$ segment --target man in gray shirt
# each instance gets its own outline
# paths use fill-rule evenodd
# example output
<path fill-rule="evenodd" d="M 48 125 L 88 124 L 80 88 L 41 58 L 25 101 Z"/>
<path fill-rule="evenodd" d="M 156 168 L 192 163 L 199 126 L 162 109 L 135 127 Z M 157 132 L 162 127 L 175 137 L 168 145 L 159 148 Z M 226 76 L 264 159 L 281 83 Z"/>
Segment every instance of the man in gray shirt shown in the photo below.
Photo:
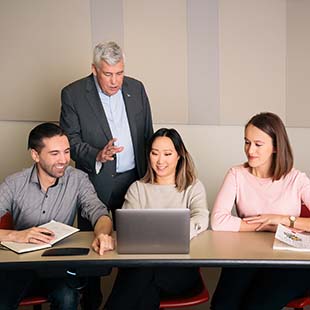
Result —
<path fill-rule="evenodd" d="M 0 241 L 28 242 L 37 244 L 50 242 L 54 237 L 53 232 L 37 226 L 53 220 L 72 225 L 78 209 L 80 208 L 82 216 L 91 222 L 94 228 L 94 240 L 91 246 L 95 251 L 101 255 L 106 251 L 112 250 L 114 246 L 113 240 L 110 235 L 112 228 L 112 223 L 105 205 L 100 201 L 92 184 L 89 180 L 87 174 L 68 165 L 70 161 L 70 148 L 67 136 L 59 126 L 51 123 L 44 123 L 37 126 L 29 133 L 28 147 L 31 152 L 31 156 L 35 163 L 32 167 L 7 177 L 0 187 L 0 217 L 9 212 L 13 216 L 14 230 L 0 229 Z M 48 296 L 54 309 L 77 309 L 79 298 L 78 290 L 68 286 L 65 278 L 40 279 L 33 270 L 21 271 L 8 270 L 0 274 L 0 299 L 1 309 L 17 309 L 19 301 L 29 293 L 34 286 L 38 286 Z"/>

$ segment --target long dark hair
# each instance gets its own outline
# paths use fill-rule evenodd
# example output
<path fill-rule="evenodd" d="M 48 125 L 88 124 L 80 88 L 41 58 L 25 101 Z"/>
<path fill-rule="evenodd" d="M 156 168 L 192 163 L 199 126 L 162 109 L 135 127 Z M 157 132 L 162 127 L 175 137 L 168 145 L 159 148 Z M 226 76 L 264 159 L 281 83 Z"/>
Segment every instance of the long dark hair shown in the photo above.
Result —
<path fill-rule="evenodd" d="M 150 139 L 148 143 L 146 152 L 147 156 L 147 170 L 145 175 L 141 180 L 146 183 L 150 183 L 154 184 L 156 181 L 156 176 L 151 166 L 150 159 L 150 155 L 152 148 L 152 146 L 156 138 L 161 137 L 168 137 L 172 142 L 179 156 L 178 163 L 176 169 L 176 174 L 175 179 L 176 187 L 180 192 L 184 190 L 189 186 L 193 184 L 197 177 L 196 176 L 194 164 L 192 159 L 185 146 L 181 137 L 178 132 L 174 129 L 161 128 L 154 133 Z"/>

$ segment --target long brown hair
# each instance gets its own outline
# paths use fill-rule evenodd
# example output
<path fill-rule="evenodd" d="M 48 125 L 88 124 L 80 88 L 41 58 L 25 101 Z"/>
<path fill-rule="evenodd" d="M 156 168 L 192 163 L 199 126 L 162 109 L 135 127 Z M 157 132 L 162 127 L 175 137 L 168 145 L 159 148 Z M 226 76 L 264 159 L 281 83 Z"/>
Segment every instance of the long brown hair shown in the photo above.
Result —
<path fill-rule="evenodd" d="M 193 161 L 184 144 L 181 137 L 178 132 L 174 129 L 161 128 L 154 133 L 150 139 L 147 146 L 147 170 L 145 175 L 141 181 L 148 183 L 154 184 L 156 181 L 156 176 L 151 166 L 150 159 L 150 155 L 152 148 L 153 143 L 157 137 L 166 137 L 170 138 L 179 156 L 178 165 L 177 163 L 175 179 L 176 187 L 179 192 L 183 191 L 189 186 L 193 184 L 197 177 L 196 176 L 195 169 Z"/>
<path fill-rule="evenodd" d="M 278 180 L 282 177 L 287 175 L 293 167 L 293 155 L 288 136 L 284 125 L 282 121 L 279 116 L 273 113 L 269 112 L 263 112 L 265 113 L 260 113 L 252 117 L 245 126 L 245 130 L 250 124 L 258 128 L 271 137 L 273 145 L 275 152 L 273 156 L 271 168 L 272 177 L 273 181 Z M 244 166 L 248 167 L 247 162 Z"/>

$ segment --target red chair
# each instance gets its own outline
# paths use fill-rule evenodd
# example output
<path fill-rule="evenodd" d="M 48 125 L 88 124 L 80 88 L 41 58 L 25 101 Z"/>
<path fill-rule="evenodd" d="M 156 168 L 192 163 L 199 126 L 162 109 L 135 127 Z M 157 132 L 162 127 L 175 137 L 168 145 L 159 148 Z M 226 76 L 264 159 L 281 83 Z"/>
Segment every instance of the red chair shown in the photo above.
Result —
<path fill-rule="evenodd" d="M 19 303 L 19 306 L 33 306 L 33 309 L 36 310 L 40 310 L 42 309 L 41 305 L 48 302 L 48 301 L 47 297 L 43 296 L 33 296 L 25 298 Z M 12 217 L 10 213 L 6 213 L 5 215 L 0 218 L 0 229 L 12 229 L 13 225 L 13 222 Z"/>
<path fill-rule="evenodd" d="M 48 302 L 48 301 L 47 297 L 41 296 L 32 296 L 30 297 L 24 298 L 19 304 L 19 306 L 33 306 L 33 310 L 40 310 L 42 309 L 41 305 Z"/>
<path fill-rule="evenodd" d="M 310 305 L 310 296 L 305 296 L 307 297 L 304 297 L 296 299 L 293 300 L 286 305 L 286 307 L 290 308 L 294 308 L 296 310 L 303 310 L 306 306 Z"/>
<path fill-rule="evenodd" d="M 187 307 L 198 305 L 207 302 L 209 299 L 209 293 L 207 289 L 200 269 L 201 281 L 201 285 L 198 285 L 200 286 L 195 288 L 187 295 L 181 296 L 164 299 L 160 301 L 160 308 L 161 310 L 166 309 L 176 308 Z"/>
<path fill-rule="evenodd" d="M 293 308 L 296 310 L 303 310 L 304 308 L 305 307 L 310 305 L 310 293 L 309 296 L 306 296 L 301 298 L 295 299 L 289 302 L 289 303 L 285 306 L 289 308 Z M 310 217 L 310 211 L 303 203 L 301 206 L 301 210 L 300 217 Z"/>
<path fill-rule="evenodd" d="M 301 210 L 300 217 L 310 217 L 310 211 L 306 205 L 302 204 L 301 206 Z"/>

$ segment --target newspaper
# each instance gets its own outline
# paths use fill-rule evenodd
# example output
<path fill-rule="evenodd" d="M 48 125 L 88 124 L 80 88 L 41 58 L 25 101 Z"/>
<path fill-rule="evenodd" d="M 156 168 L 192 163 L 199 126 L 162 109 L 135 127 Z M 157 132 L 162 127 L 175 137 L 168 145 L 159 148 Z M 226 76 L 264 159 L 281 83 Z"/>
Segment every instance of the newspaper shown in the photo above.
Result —
<path fill-rule="evenodd" d="M 276 231 L 275 238 L 273 246 L 273 249 L 280 250 L 302 251 L 310 251 L 310 234 L 308 233 L 300 232 L 296 232 L 288 227 L 285 226 L 281 224 L 279 224 Z"/>

